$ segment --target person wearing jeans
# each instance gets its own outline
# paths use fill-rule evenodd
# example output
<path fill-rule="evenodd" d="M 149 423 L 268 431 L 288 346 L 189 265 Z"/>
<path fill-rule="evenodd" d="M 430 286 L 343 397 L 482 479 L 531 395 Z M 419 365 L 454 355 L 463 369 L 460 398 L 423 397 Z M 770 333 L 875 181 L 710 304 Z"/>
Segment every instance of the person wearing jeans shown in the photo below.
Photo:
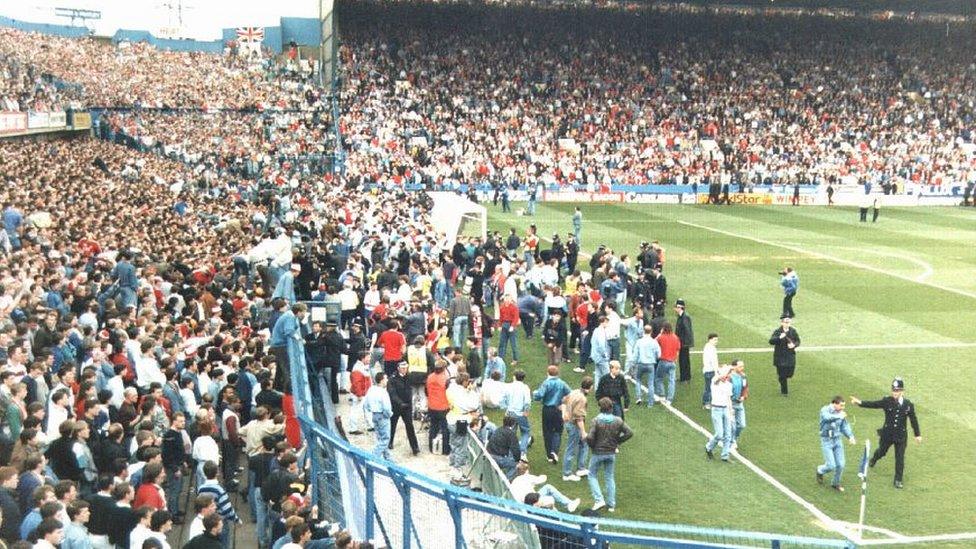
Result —
<path fill-rule="evenodd" d="M 528 416 L 531 405 L 531 394 L 529 388 L 524 382 L 525 374 L 524 370 L 515 370 L 513 381 L 508 384 L 507 391 L 499 403 L 499 407 L 504 410 L 506 417 L 514 418 L 521 434 L 520 441 L 521 452 L 525 452 L 531 443 L 531 428 L 528 420 Z"/>
<path fill-rule="evenodd" d="M 652 407 L 654 403 L 654 393 L 656 384 L 655 377 L 655 367 L 660 357 L 660 346 L 652 336 L 654 328 L 650 325 L 644 325 L 643 330 L 643 336 L 635 342 L 633 351 L 636 374 L 636 404 L 639 405 L 642 401 L 642 391 L 646 388 L 648 395 L 647 407 Z M 646 378 L 646 385 L 643 384 Z"/>
<path fill-rule="evenodd" d="M 702 398 L 702 405 L 705 409 L 709 408 L 711 400 L 711 382 L 719 366 L 717 348 L 718 338 L 718 334 L 711 332 L 708 336 L 707 341 L 702 350 L 702 355 L 703 363 L 702 372 L 704 380 L 704 384 Z"/>
<path fill-rule="evenodd" d="M 446 390 L 450 379 L 446 369 L 447 362 L 439 359 L 435 364 L 433 372 L 427 376 L 426 385 L 427 404 L 430 424 L 429 429 L 429 451 L 433 454 L 435 438 L 441 436 L 441 450 L 443 455 L 449 455 L 450 451 L 449 436 L 449 430 L 446 417 L 450 407 L 446 394 Z"/>
<path fill-rule="evenodd" d="M 729 366 L 721 366 L 712 380 L 712 393 L 711 414 L 713 426 L 713 435 L 705 445 L 705 453 L 709 460 L 714 458 L 713 449 L 722 441 L 721 461 L 728 462 L 732 444 L 731 397 L 732 387 L 731 378 L 731 370 Z"/>
<path fill-rule="evenodd" d="M 392 406 L 388 391 L 386 390 L 387 382 L 387 375 L 383 372 L 377 372 L 374 377 L 374 382 L 365 395 L 364 408 L 367 413 L 372 415 L 376 444 L 373 450 L 373 454 L 387 460 L 392 460 L 392 454 L 389 448 L 391 434 L 390 421 L 392 414 Z"/>
<path fill-rule="evenodd" d="M 733 448 L 737 446 L 738 439 L 742 432 L 746 427 L 746 415 L 744 405 L 745 400 L 748 398 L 748 381 L 744 371 L 745 366 L 743 359 L 734 359 L 731 364 L 732 370 L 731 378 L 732 388 L 732 392 L 733 426 L 732 430 Z"/>
<path fill-rule="evenodd" d="M 516 466 L 522 456 L 522 452 L 514 430 L 517 423 L 514 417 L 506 416 L 503 420 L 503 424 L 490 435 L 485 446 L 488 453 L 510 481 L 514 477 L 516 472 Z"/>
<path fill-rule="evenodd" d="M 588 376 L 583 376 L 579 389 L 572 391 L 563 400 L 563 418 L 566 428 L 567 444 L 563 460 L 563 481 L 579 481 L 580 477 L 588 475 L 588 468 L 583 465 L 588 463 L 589 446 L 584 441 L 587 395 L 592 390 L 593 380 Z"/>
<path fill-rule="evenodd" d="M 823 484 L 825 474 L 832 471 L 834 473 L 831 485 L 833 489 L 841 492 L 845 489 L 839 484 L 846 464 L 844 447 L 842 439 L 847 437 L 852 445 L 857 443 L 849 423 L 846 419 L 845 402 L 842 396 L 835 396 L 830 403 L 821 408 L 819 416 L 819 425 L 822 453 L 824 457 L 824 464 L 817 467 L 816 476 L 818 483 Z"/>
<path fill-rule="evenodd" d="M 586 441 L 592 450 L 589 464 L 588 481 L 592 496 L 594 500 L 593 512 L 609 505 L 608 511 L 613 512 L 616 504 L 615 469 L 616 455 L 620 444 L 630 439 L 633 435 L 633 431 L 626 425 L 622 419 L 612 414 L 613 402 L 606 397 L 599 400 L 600 412 L 592 422 Z M 598 475 L 602 468 L 604 479 L 606 485 L 607 495 L 605 500 L 600 486 Z"/>
<path fill-rule="evenodd" d="M 512 354 L 512 365 L 517 364 L 518 359 L 517 334 L 516 329 L 520 323 L 518 307 L 511 296 L 505 296 L 502 303 L 499 308 L 499 316 L 498 320 L 500 328 L 499 345 L 499 356 L 504 360 L 507 347 L 511 344 Z"/>
<path fill-rule="evenodd" d="M 660 359 L 656 367 L 655 390 L 656 395 L 664 399 L 667 404 L 673 401 L 676 385 L 676 378 L 675 365 L 681 345 L 681 341 L 674 333 L 670 323 L 665 322 L 662 326 L 660 335 L 656 338 L 661 350 Z M 664 385 L 665 377 L 668 381 L 667 393 L 665 392 Z"/>
<path fill-rule="evenodd" d="M 516 467 L 516 475 L 511 481 L 511 491 L 513 499 L 522 502 L 528 494 L 535 492 L 541 497 L 551 498 L 553 502 L 565 507 L 569 513 L 573 513 L 579 507 L 580 499 L 570 499 L 550 484 L 546 483 L 547 475 L 534 475 L 529 472 L 529 463 L 521 460 Z"/>
<path fill-rule="evenodd" d="M 598 320 L 598 324 L 591 335 L 590 342 L 590 357 L 594 364 L 594 369 L 595 389 L 598 389 L 600 380 L 603 376 L 609 373 L 609 362 L 611 359 L 611 353 L 607 338 L 607 332 L 606 328 L 608 321 L 606 316 L 601 315 Z"/>

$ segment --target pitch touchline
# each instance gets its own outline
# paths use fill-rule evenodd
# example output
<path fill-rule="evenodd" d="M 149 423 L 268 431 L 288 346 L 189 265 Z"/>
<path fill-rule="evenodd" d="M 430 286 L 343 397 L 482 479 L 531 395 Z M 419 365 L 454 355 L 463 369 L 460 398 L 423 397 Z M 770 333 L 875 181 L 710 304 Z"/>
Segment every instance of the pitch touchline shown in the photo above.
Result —
<path fill-rule="evenodd" d="M 891 272 L 869 265 L 794 246 L 731 232 L 708 226 L 681 220 L 676 223 L 736 238 L 747 240 L 766 245 L 789 250 L 794 252 L 813 256 L 857 268 L 893 277 L 902 280 L 926 286 L 953 293 L 974 299 L 976 299 L 976 294 L 962 290 L 917 279 L 912 277 Z"/>
<path fill-rule="evenodd" d="M 843 523 L 833 519 L 813 504 L 803 498 L 739 453 L 737 450 L 731 450 L 732 455 L 749 469 L 771 484 L 786 496 L 806 509 L 831 530 L 843 536 L 853 542 L 857 542 L 856 535 L 844 527 Z M 679 410 L 671 405 L 658 400 L 660 405 L 698 432 L 708 438 L 713 435 L 709 431 Z M 653 391 L 648 390 L 649 398 L 655 398 Z M 636 381 L 630 380 L 636 385 Z M 645 389 L 644 385 L 640 386 Z"/>
<path fill-rule="evenodd" d="M 797 352 L 811 352 L 841 350 L 875 350 L 953 348 L 969 348 L 976 347 L 976 343 L 964 342 L 922 342 L 920 343 L 888 344 L 833 345 L 815 346 L 801 346 L 796 348 Z M 719 354 L 754 354 L 769 353 L 773 351 L 773 347 L 739 348 L 726 348 L 717 350 Z M 691 351 L 692 354 L 703 354 L 699 351 Z"/>

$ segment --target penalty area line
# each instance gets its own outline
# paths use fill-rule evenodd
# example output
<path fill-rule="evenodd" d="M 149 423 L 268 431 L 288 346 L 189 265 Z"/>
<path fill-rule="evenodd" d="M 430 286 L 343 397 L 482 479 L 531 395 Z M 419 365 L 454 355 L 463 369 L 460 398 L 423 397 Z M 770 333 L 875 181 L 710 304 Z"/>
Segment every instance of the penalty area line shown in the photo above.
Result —
<path fill-rule="evenodd" d="M 841 258 L 795 246 L 735 233 L 721 229 L 679 219 L 676 223 L 731 237 L 750 241 L 769 246 L 776 247 L 811 256 L 841 264 L 885 275 L 905 281 L 976 299 L 976 294 L 955 288 L 941 285 L 918 279 L 913 277 L 892 272 L 869 265 Z"/>

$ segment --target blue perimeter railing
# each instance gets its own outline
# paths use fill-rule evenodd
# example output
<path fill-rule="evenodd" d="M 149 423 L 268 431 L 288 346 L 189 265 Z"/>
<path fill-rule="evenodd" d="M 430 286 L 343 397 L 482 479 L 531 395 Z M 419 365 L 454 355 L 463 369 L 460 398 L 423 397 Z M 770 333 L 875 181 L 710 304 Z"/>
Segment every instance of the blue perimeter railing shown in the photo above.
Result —
<path fill-rule="evenodd" d="M 754 547 L 784 548 L 788 547 L 853 548 L 853 544 L 843 539 L 827 539 L 681 525 L 586 517 L 541 509 L 437 481 L 414 471 L 381 459 L 351 444 L 335 431 L 336 417 L 323 376 L 310 380 L 304 358 L 291 368 L 296 411 L 307 444 L 305 457 L 310 463 L 313 502 L 318 505 L 320 517 L 342 525 L 356 538 L 376 540 L 378 545 L 399 549 L 449 546 L 452 542 L 457 549 L 481 547 L 523 547 L 513 539 L 505 540 L 471 536 L 477 525 L 498 519 L 526 525 L 548 540 L 559 539 L 559 547 L 602 548 L 612 543 L 630 546 L 683 548 Z"/>

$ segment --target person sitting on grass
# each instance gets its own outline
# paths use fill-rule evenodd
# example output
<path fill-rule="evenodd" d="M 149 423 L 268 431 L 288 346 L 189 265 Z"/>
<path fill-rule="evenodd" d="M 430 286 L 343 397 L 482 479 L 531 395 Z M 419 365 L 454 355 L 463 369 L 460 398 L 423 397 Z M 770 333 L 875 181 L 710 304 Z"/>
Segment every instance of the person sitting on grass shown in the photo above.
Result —
<path fill-rule="evenodd" d="M 526 496 L 532 493 L 538 493 L 542 501 L 549 500 L 565 507 L 569 513 L 575 512 L 581 502 L 580 498 L 570 499 L 550 484 L 546 484 L 547 475 L 532 475 L 529 471 L 529 462 L 522 460 L 516 466 L 516 475 L 511 481 L 511 491 L 513 498 L 517 501 L 524 501 Z M 539 484 L 543 485 L 537 488 Z"/>

